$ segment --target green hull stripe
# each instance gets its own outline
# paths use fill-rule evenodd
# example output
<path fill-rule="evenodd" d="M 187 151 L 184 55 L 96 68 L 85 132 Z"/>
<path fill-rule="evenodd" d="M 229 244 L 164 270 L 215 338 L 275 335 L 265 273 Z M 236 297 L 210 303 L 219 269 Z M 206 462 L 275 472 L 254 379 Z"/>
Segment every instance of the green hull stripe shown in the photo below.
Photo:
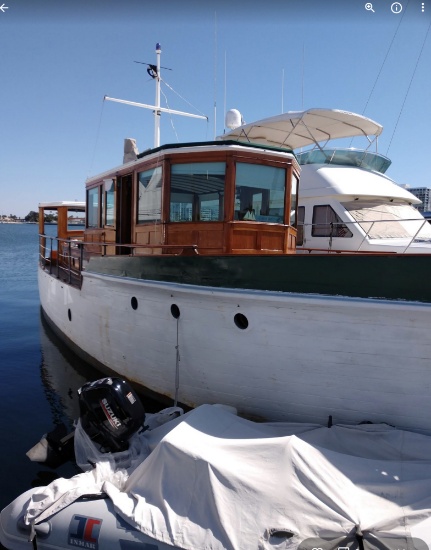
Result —
<path fill-rule="evenodd" d="M 307 255 L 299 254 L 283 256 L 188 256 L 92 257 L 87 270 L 89 272 L 146 280 L 180 283 L 230 289 L 248 289 L 341 296 L 377 298 L 431 302 L 431 285 L 427 278 L 431 270 L 431 255 L 390 255 L 384 256 L 362 255 Z"/>

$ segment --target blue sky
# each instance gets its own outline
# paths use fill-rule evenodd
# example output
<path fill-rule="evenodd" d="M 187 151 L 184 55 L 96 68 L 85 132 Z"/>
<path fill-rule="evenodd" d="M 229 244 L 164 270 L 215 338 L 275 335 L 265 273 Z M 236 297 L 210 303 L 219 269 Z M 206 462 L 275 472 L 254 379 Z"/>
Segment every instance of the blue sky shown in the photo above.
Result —
<path fill-rule="evenodd" d="M 341 109 L 364 114 L 385 126 L 379 141 L 379 151 L 393 159 L 387 174 L 399 183 L 431 187 L 431 179 L 428 168 L 431 145 L 431 30 L 431 0 L 420 1 L 407 0 L 400 15 L 390 12 L 391 0 L 372 1 L 374 12 L 365 10 L 365 0 L 266 0 L 217 0 L 184 1 L 109 0 L 10 0 L 4 13 L 0 11 L 0 214 L 24 216 L 42 201 L 85 199 L 85 178 L 122 163 L 123 138 L 134 137 L 141 151 L 153 145 L 153 119 L 151 111 L 103 101 L 104 95 L 153 104 L 155 88 L 144 66 L 133 61 L 154 63 L 156 42 L 162 45 L 162 65 L 173 70 L 162 72 L 162 77 L 178 94 L 163 86 L 169 108 L 207 114 L 209 122 L 179 117 L 162 116 L 161 143 L 214 139 L 214 102 L 217 106 L 216 134 L 224 132 L 224 108 L 238 108 L 248 122 L 287 111 L 318 107 Z"/>

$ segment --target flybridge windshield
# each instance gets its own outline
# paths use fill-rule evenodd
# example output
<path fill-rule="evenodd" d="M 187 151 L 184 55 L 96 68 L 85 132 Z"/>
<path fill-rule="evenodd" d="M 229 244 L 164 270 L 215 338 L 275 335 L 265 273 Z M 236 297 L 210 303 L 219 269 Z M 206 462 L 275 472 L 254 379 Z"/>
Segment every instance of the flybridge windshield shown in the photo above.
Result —
<path fill-rule="evenodd" d="M 300 165 L 311 164 L 329 164 L 347 166 L 359 167 L 367 170 L 385 173 L 392 161 L 381 154 L 363 150 L 345 149 L 333 148 L 335 149 L 325 149 L 321 150 L 317 149 L 296 154 Z"/>

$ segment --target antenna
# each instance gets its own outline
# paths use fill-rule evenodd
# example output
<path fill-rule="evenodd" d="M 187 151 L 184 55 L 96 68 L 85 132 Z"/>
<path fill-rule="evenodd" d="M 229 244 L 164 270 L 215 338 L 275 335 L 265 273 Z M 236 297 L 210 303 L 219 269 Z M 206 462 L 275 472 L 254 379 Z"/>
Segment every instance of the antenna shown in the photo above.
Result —
<path fill-rule="evenodd" d="M 302 71 L 301 96 L 301 105 L 302 111 L 304 108 L 304 82 L 305 62 L 305 46 L 303 42 L 302 55 Z"/>
<path fill-rule="evenodd" d="M 224 113 L 226 113 L 227 105 L 226 101 L 227 87 L 227 71 L 226 66 L 227 68 L 227 56 L 226 51 L 225 49 L 224 62 Z"/>
<path fill-rule="evenodd" d="M 217 133 L 217 128 L 216 130 L 217 122 L 217 12 L 215 12 L 214 17 L 215 17 L 214 26 L 214 140 L 216 139 Z"/>
<path fill-rule="evenodd" d="M 150 70 L 149 74 L 156 80 L 155 105 L 150 105 L 104 96 L 104 100 L 109 101 L 116 102 L 129 105 L 153 110 L 155 119 L 154 128 L 154 148 L 160 147 L 160 117 L 162 112 L 201 119 L 208 121 L 208 117 L 204 116 L 187 113 L 182 111 L 178 111 L 167 108 L 160 107 L 160 92 L 161 70 L 160 61 L 161 47 L 158 42 L 156 45 L 156 65 L 147 64 Z"/>
<path fill-rule="evenodd" d="M 284 81 L 285 71 L 283 67 L 282 72 L 282 79 L 281 96 L 281 112 L 283 115 L 284 111 Z"/>

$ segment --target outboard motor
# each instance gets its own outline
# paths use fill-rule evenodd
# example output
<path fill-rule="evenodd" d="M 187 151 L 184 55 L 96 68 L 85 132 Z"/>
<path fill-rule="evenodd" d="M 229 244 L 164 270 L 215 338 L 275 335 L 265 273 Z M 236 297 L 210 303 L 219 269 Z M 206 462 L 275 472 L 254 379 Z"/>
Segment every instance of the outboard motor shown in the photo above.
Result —
<path fill-rule="evenodd" d="M 89 437 L 100 446 L 103 452 L 117 452 L 127 450 L 129 446 L 128 439 L 142 428 L 145 420 L 145 410 L 136 393 L 125 380 L 118 378 L 104 378 L 93 382 L 86 383 L 78 390 L 80 411 L 80 419 L 82 427 Z"/>

